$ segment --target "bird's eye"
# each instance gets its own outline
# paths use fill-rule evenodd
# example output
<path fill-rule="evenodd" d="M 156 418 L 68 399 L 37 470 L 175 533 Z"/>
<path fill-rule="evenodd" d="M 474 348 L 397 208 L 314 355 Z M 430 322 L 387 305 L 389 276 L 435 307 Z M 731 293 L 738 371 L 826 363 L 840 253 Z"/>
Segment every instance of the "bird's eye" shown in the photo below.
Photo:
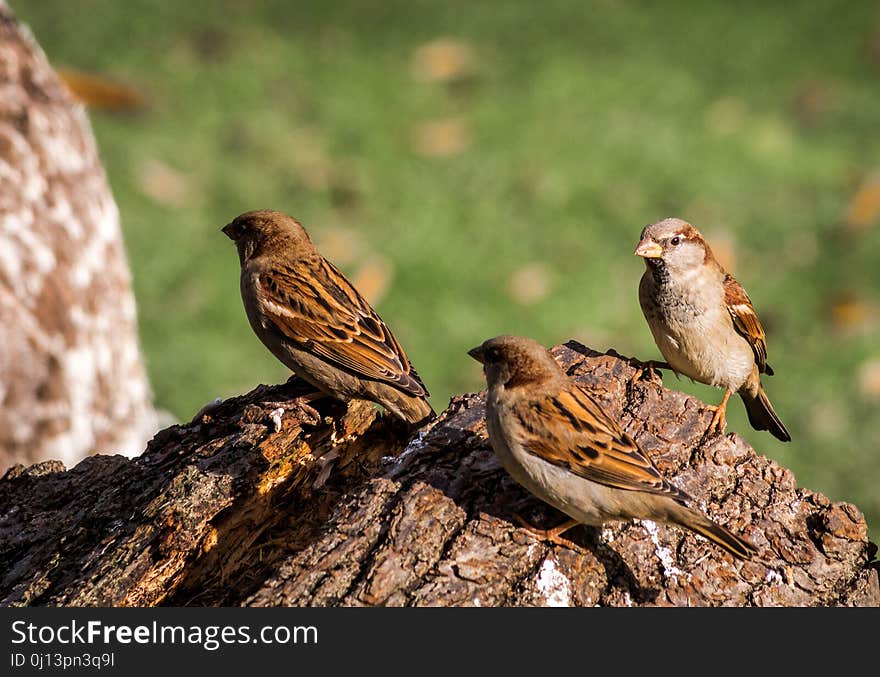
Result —
<path fill-rule="evenodd" d="M 673 246 L 677 246 L 681 243 L 681 239 L 679 236 L 675 236 L 670 240 L 670 244 Z"/>

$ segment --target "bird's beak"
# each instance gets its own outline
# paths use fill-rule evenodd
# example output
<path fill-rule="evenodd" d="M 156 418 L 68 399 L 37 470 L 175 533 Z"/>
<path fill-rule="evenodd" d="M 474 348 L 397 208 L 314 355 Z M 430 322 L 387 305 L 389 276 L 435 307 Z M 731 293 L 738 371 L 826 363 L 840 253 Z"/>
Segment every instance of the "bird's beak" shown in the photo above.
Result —
<path fill-rule="evenodd" d="M 232 233 L 232 224 L 230 223 L 226 225 L 220 230 L 226 235 L 226 236 L 233 240 L 235 239 Z"/>
<path fill-rule="evenodd" d="M 473 348 L 467 352 L 472 358 L 481 363 L 485 362 L 484 361 L 484 351 L 482 345 Z"/>
<path fill-rule="evenodd" d="M 635 255 L 648 259 L 649 258 L 659 258 L 662 256 L 663 252 L 662 246 L 649 237 L 641 240 L 634 252 Z"/>

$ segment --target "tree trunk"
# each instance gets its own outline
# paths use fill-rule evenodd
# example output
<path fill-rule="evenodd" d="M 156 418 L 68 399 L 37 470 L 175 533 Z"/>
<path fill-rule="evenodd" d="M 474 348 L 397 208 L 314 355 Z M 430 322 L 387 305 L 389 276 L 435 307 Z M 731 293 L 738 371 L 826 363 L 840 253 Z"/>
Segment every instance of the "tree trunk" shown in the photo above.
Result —
<path fill-rule="evenodd" d="M 139 459 L 95 455 L 67 471 L 57 462 L 14 468 L 0 481 L 0 602 L 4 605 L 245 605 L 257 606 L 466 605 L 879 605 L 880 601 L 874 544 L 868 542 L 865 520 L 856 507 L 798 487 L 791 472 L 753 451 L 738 435 L 706 436 L 711 413 L 699 400 L 664 388 L 658 380 L 633 380 L 635 369 L 614 353 L 598 354 L 574 342 L 553 349 L 559 362 L 619 419 L 661 470 L 713 518 L 748 538 L 760 551 L 753 562 L 739 562 L 690 532 L 649 522 L 610 523 L 601 529 L 576 528 L 566 535 L 577 543 L 573 548 L 547 544 L 513 522 L 517 513 L 538 526 L 555 526 L 563 517 L 514 483 L 496 461 L 486 439 L 483 393 L 456 397 L 438 419 L 408 440 L 401 427 L 365 402 L 316 401 L 322 419 L 316 422 L 284 401 L 307 389 L 298 382 L 258 389 L 210 408 L 191 422 L 159 432 Z"/>
<path fill-rule="evenodd" d="M 158 427 L 138 346 L 135 307 L 119 226 L 119 216 L 98 157 L 93 136 L 82 106 L 75 104 L 33 39 L 17 22 L 6 4 L 0 0 L 0 375 L 0 469 L 14 463 L 59 458 L 70 464 L 93 452 L 139 453 Z"/>

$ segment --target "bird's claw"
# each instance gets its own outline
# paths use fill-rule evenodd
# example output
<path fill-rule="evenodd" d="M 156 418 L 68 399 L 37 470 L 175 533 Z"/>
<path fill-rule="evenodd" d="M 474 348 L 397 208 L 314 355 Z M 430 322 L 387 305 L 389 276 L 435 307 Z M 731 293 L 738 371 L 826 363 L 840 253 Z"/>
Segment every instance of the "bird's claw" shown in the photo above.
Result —
<path fill-rule="evenodd" d="M 708 432 L 718 434 L 723 434 L 726 424 L 726 418 L 724 408 L 716 406 L 710 405 L 706 407 L 714 412 L 713 418 L 708 427 Z"/>
<path fill-rule="evenodd" d="M 636 370 L 631 379 L 637 381 L 642 380 L 647 374 L 647 380 L 652 381 L 656 378 L 662 382 L 662 374 L 659 369 L 671 369 L 671 366 L 666 362 L 662 362 L 651 360 L 644 362 L 631 357 L 628 364 Z"/>
<path fill-rule="evenodd" d="M 580 546 L 560 535 L 576 526 L 580 523 L 575 520 L 566 520 L 563 524 L 551 529 L 541 529 L 534 526 L 517 513 L 513 518 L 519 526 L 530 532 L 540 540 L 549 542 L 559 546 L 574 550 L 583 550 Z"/>
<path fill-rule="evenodd" d="M 718 405 L 707 405 L 706 408 L 715 412 L 707 430 L 710 433 L 723 434 L 726 424 L 726 407 L 732 391 L 726 389 L 722 402 Z"/>
<path fill-rule="evenodd" d="M 272 408 L 270 415 L 276 427 L 276 432 L 280 430 L 280 425 L 281 417 L 285 411 L 290 411 L 295 412 L 297 419 L 303 424 L 313 426 L 318 424 L 322 419 L 321 414 L 307 402 L 309 401 L 301 397 L 281 402 L 265 402 L 264 405 Z"/>

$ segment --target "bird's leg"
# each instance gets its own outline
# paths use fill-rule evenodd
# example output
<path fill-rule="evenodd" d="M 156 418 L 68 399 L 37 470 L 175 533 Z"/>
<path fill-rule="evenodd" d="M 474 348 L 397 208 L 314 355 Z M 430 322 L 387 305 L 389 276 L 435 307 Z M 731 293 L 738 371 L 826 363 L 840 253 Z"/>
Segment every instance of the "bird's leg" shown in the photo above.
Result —
<path fill-rule="evenodd" d="M 567 539 L 563 538 L 562 534 L 581 523 L 572 519 L 568 519 L 560 525 L 551 529 L 540 529 L 532 525 L 526 520 L 519 515 L 514 515 L 515 520 L 519 525 L 532 533 L 540 539 L 546 541 L 565 547 L 569 549 L 580 550 L 580 546 Z"/>
<path fill-rule="evenodd" d="M 302 422 L 311 425 L 316 425 L 321 419 L 321 415 L 310 403 L 329 396 L 321 391 L 315 391 L 288 400 L 265 402 L 263 404 L 276 410 L 278 409 L 295 411 Z M 280 427 L 276 422 L 276 428 Z"/>
<path fill-rule="evenodd" d="M 709 427 L 709 431 L 717 431 L 718 433 L 722 433 L 726 424 L 725 413 L 727 404 L 732 391 L 728 388 L 727 388 L 720 404 L 716 406 L 708 405 L 707 408 L 714 411 L 715 413 Z"/>
<path fill-rule="evenodd" d="M 668 362 L 651 360 L 644 362 L 640 361 L 633 357 L 630 361 L 630 366 L 634 367 L 636 371 L 632 379 L 636 381 L 641 380 L 644 374 L 647 374 L 648 380 L 653 380 L 655 373 L 662 380 L 662 374 L 658 371 L 661 369 L 667 369 L 672 370 L 671 366 Z"/>

